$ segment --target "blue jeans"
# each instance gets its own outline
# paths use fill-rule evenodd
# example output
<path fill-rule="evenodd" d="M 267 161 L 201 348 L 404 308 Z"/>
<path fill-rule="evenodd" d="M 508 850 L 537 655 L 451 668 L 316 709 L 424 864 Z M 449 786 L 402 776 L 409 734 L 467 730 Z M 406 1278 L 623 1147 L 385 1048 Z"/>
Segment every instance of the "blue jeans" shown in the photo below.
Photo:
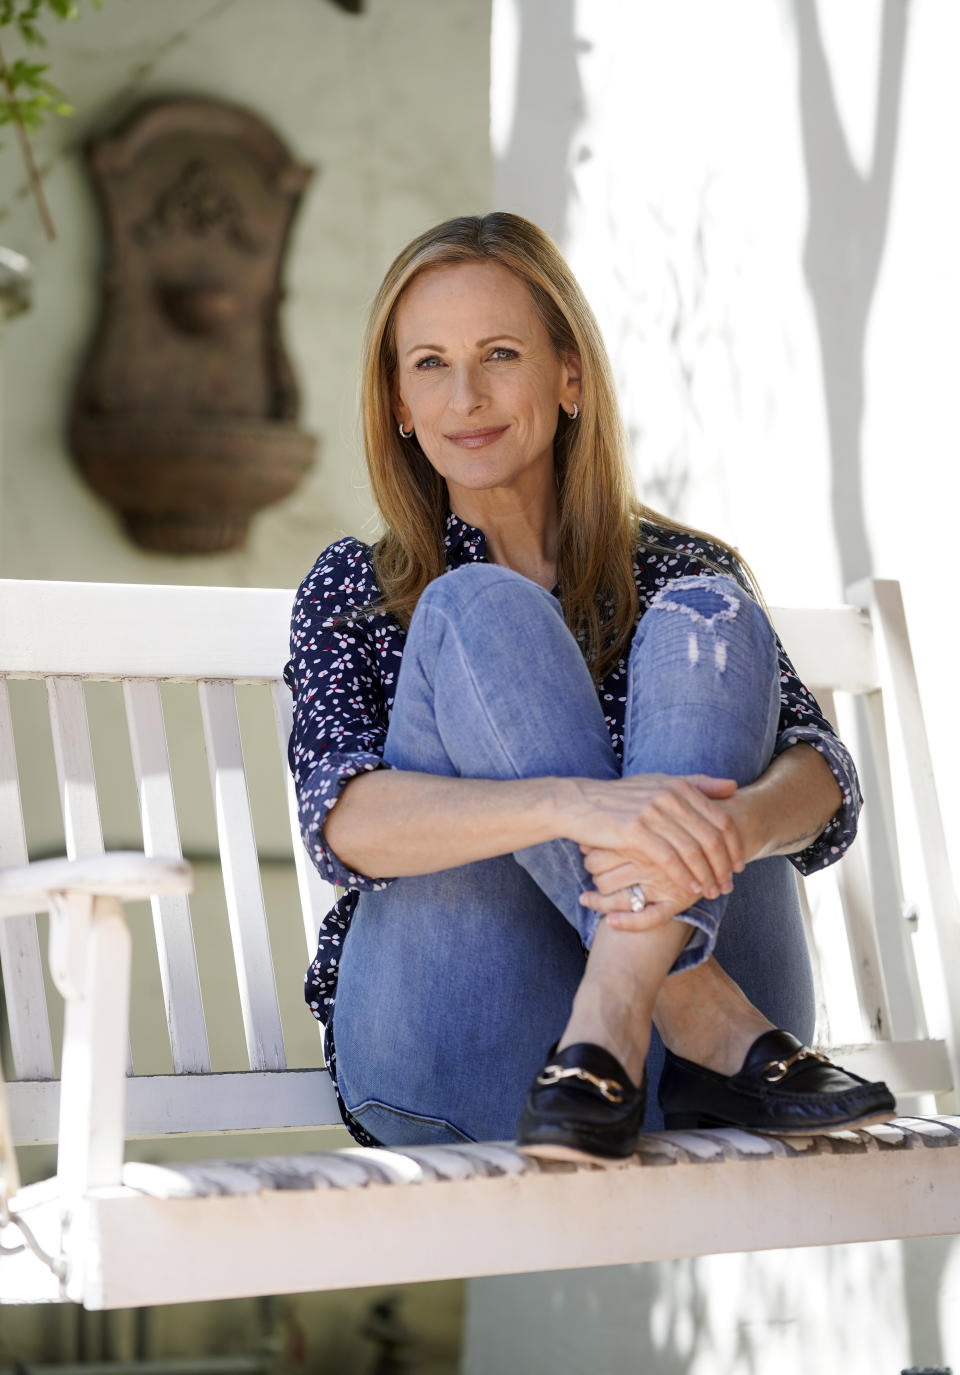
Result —
<path fill-rule="evenodd" d="M 756 779 L 772 758 L 779 712 L 779 679 L 774 635 L 762 609 L 730 578 L 681 578 L 664 587 L 638 625 L 629 659 L 624 765 L 621 770 L 588 669 L 553 597 L 534 583 L 500 566 L 478 564 L 451 571 L 426 588 L 409 629 L 384 755 L 396 767 L 440 775 L 493 779 L 552 776 L 607 778 L 650 772 Z M 579 893 L 593 886 L 576 843 L 560 839 L 494 858 L 422 876 L 400 878 L 379 892 L 362 892 L 342 953 L 334 1016 L 338 1087 L 350 1112 L 375 1138 L 388 1145 L 513 1138 L 526 1090 L 567 1020 L 600 916 L 579 904 Z M 771 1021 L 808 1040 L 814 1031 L 812 982 L 793 874 L 787 859 L 752 862 L 735 880 L 733 895 L 701 900 L 679 918 L 695 928 L 673 971 L 692 966 L 715 951 L 720 963 Z M 647 1129 L 661 1125 L 655 1101 L 663 1048 L 653 1037 Z"/>

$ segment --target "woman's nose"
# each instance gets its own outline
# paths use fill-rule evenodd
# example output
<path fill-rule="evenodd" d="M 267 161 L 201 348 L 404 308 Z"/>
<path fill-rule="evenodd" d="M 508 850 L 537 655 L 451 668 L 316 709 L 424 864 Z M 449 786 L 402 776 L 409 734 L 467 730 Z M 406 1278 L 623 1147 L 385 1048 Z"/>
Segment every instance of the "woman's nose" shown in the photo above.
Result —
<path fill-rule="evenodd" d="M 484 394 L 482 370 L 474 364 L 468 362 L 454 366 L 451 405 L 458 412 L 467 413 L 483 402 Z"/>

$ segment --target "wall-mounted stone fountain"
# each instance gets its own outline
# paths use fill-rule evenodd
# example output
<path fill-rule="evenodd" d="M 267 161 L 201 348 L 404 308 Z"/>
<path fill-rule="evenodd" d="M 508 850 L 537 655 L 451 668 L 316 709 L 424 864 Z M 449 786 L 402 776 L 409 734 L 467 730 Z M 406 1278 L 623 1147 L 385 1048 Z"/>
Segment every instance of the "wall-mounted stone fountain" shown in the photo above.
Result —
<path fill-rule="evenodd" d="M 145 548 L 184 554 L 217 552 L 242 546 L 254 513 L 291 493 L 313 462 L 315 439 L 297 427 L 298 390 L 281 338 L 282 266 L 291 224 L 313 170 L 295 161 L 277 135 L 253 113 L 212 100 L 178 100 L 144 108 L 117 132 L 92 142 L 87 155 L 104 216 L 106 242 L 101 319 L 76 387 L 70 425 L 71 450 L 88 482 L 119 511 L 132 537 Z"/>

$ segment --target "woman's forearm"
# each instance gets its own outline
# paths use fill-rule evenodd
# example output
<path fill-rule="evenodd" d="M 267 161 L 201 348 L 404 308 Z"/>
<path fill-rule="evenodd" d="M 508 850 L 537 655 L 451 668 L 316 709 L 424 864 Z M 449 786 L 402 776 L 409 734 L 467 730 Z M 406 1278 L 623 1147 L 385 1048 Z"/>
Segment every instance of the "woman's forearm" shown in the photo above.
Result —
<path fill-rule="evenodd" d="M 794 854 L 813 842 L 841 806 L 842 794 L 836 779 L 822 756 L 810 745 L 798 744 L 778 755 L 763 774 L 753 783 L 740 788 L 734 796 L 722 804 L 734 817 L 743 840 L 745 854 L 748 859 Z"/>
<path fill-rule="evenodd" d="M 521 780 L 475 780 L 390 769 L 361 774 L 347 784 L 323 826 L 326 843 L 343 865 L 370 878 L 424 874 L 504 854 L 563 837 L 586 847 L 600 847 L 623 852 L 646 865 L 644 877 L 684 904 L 693 896 L 729 884 L 732 870 L 741 868 L 745 858 L 736 821 L 721 810 L 716 799 L 728 799 L 736 783 L 695 775 L 684 778 L 655 774 L 618 779 L 544 777 Z"/>
<path fill-rule="evenodd" d="M 326 842 L 340 861 L 354 872 L 373 877 L 425 874 L 500 855 L 557 837 L 557 802 L 569 780 L 546 778 L 501 781 L 450 777 L 401 770 L 383 769 L 358 775 L 347 784 L 323 827 Z"/>
<path fill-rule="evenodd" d="M 629 790 L 615 799 L 630 817 L 635 807 L 629 780 L 606 784 L 572 779 L 479 780 L 386 769 L 359 775 L 348 784 L 325 822 L 324 838 L 338 859 L 351 870 L 371 877 L 425 874 L 507 853 L 565 835 L 586 844 L 626 851 L 630 840 L 618 830 L 624 818 L 605 816 L 596 798 L 585 804 L 585 792 Z M 824 759 L 810 746 L 801 744 L 784 751 L 755 782 L 709 804 L 732 818 L 742 843 L 741 858 L 748 860 L 800 851 L 817 837 L 842 803 L 841 790 Z M 682 872 L 671 855 L 677 882 Z"/>

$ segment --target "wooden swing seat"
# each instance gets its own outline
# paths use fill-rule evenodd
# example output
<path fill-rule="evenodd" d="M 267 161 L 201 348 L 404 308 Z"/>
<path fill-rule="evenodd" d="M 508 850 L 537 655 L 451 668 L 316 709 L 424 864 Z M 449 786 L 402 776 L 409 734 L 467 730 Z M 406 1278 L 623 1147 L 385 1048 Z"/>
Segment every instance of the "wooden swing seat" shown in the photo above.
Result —
<path fill-rule="evenodd" d="M 274 702 L 277 769 L 284 769 L 291 706 L 278 672 L 286 658 L 290 592 L 0 581 L 0 954 L 9 1033 L 8 1084 L 0 1080 L 0 1302 L 76 1301 L 95 1309 L 641 1261 L 711 1253 L 960 1232 L 960 1117 L 925 1114 L 954 1105 L 960 1010 L 960 927 L 898 586 L 875 581 L 854 590 L 857 606 L 772 613 L 801 673 L 831 715 L 846 693 L 863 703 L 857 749 L 868 797 L 866 837 L 836 869 L 861 1020 L 873 1038 L 833 1052 L 844 1065 L 891 1083 L 905 1115 L 887 1126 L 786 1140 L 733 1130 L 649 1134 L 634 1159 L 611 1168 L 535 1163 L 507 1143 L 338 1151 L 156 1164 L 124 1160 L 124 1139 L 328 1127 L 340 1122 L 324 1069 L 287 1069 L 237 712 L 237 685 L 266 684 Z M 188 897 L 192 870 L 184 861 L 159 685 L 192 682 L 199 694 L 249 1070 L 212 1071 Z M 67 858 L 29 861 L 7 679 L 45 679 Z M 122 681 L 144 852 L 104 852 L 83 681 Z M 123 905 L 150 897 L 174 1073 L 132 1074 L 129 1049 L 130 932 Z M 923 897 L 905 922 L 884 708 L 900 726 L 919 839 Z M 297 834 L 292 789 L 285 782 L 307 953 L 333 895 L 306 860 Z M 937 948 L 939 1036 L 932 1038 L 913 955 L 913 928 Z M 65 1005 L 59 1078 L 46 1000 L 36 914 L 49 911 L 49 971 Z M 57 1141 L 56 1176 L 20 1186 L 15 1145 Z"/>

